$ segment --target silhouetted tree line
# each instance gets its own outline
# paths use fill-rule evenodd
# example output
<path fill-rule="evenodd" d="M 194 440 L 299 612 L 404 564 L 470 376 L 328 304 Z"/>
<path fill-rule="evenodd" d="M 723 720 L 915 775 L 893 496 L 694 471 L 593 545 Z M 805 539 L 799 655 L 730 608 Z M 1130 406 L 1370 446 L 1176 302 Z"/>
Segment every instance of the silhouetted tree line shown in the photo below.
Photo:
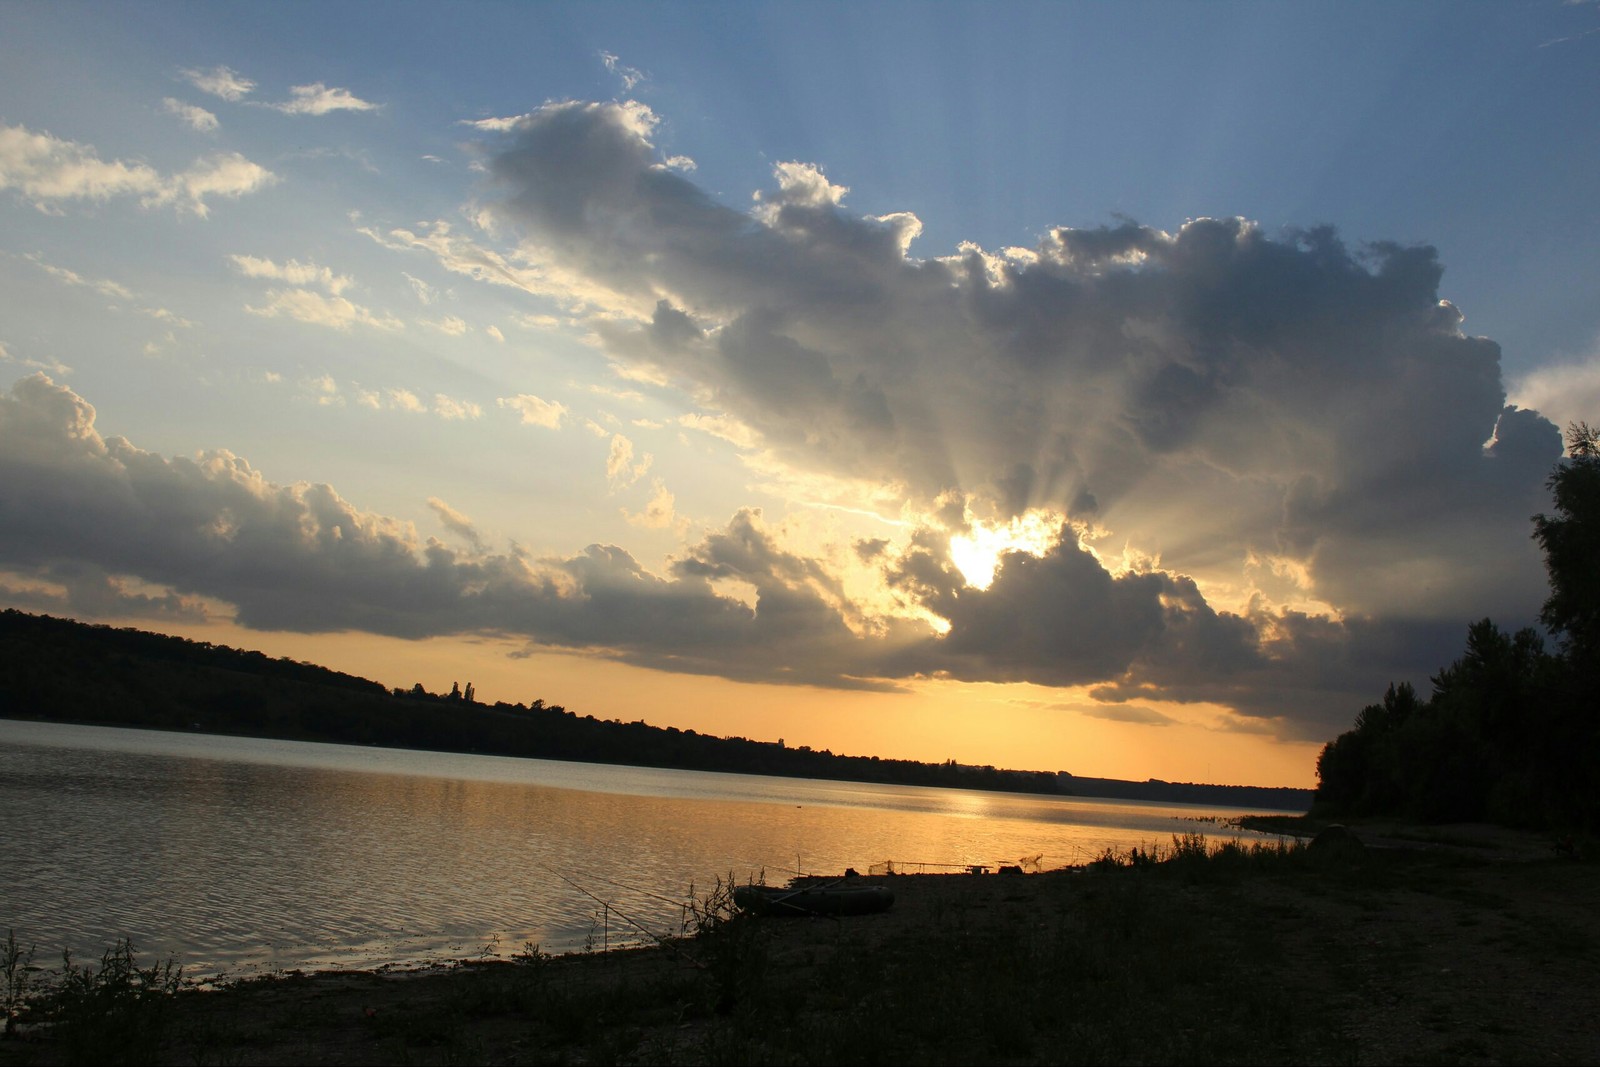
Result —
<path fill-rule="evenodd" d="M 564 760 L 831 779 L 1060 794 L 1071 792 L 1055 773 L 841 755 L 778 743 L 715 737 L 689 730 L 581 716 L 537 698 L 529 704 L 478 703 L 472 684 L 453 683 L 449 694 L 430 693 L 422 684 L 391 690 L 378 683 L 303 662 L 183 638 L 5 610 L 0 613 L 0 717 L 44 720 Z"/>
<path fill-rule="evenodd" d="M 1534 536 L 1544 551 L 1551 589 L 1540 619 L 1557 641 L 1557 652 L 1546 651 L 1543 635 L 1533 627 L 1506 634 L 1487 618 L 1470 625 L 1464 655 L 1432 677 L 1432 693 L 1424 700 L 1409 684 L 1391 685 L 1381 702 L 1362 709 L 1352 729 L 1325 746 L 1320 755 L 1313 814 L 1337 816 L 1398 815 L 1429 821 L 1487 821 L 1530 828 L 1600 830 L 1600 432 L 1581 422 L 1568 428 L 1568 456 L 1549 477 L 1555 514 L 1534 516 Z"/>

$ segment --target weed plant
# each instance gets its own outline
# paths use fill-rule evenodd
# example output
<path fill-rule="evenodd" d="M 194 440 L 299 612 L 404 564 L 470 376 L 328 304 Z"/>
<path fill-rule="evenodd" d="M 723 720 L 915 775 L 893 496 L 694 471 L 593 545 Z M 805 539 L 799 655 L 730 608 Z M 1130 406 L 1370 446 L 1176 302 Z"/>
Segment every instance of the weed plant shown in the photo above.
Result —
<path fill-rule="evenodd" d="M 19 1015 L 46 1024 L 69 1064 L 137 1064 L 158 1062 L 161 1047 L 168 1034 L 172 999 L 181 986 L 181 969 L 171 960 L 140 967 L 131 942 L 123 938 L 103 954 L 99 965 L 74 963 L 70 950 L 63 950 L 61 970 L 51 980 L 21 985 L 8 978 L 8 1002 L 14 992 L 20 999 Z M 6 961 L 18 960 L 13 937 L 7 940 Z M 24 958 L 31 962 L 31 949 Z"/>
<path fill-rule="evenodd" d="M 9 1037 L 15 1036 L 15 1027 L 30 998 L 34 974 L 38 969 L 32 964 L 35 953 L 33 945 L 23 951 L 16 940 L 14 929 L 10 928 L 4 948 L 0 952 L 0 973 L 3 977 L 4 1036 Z"/>

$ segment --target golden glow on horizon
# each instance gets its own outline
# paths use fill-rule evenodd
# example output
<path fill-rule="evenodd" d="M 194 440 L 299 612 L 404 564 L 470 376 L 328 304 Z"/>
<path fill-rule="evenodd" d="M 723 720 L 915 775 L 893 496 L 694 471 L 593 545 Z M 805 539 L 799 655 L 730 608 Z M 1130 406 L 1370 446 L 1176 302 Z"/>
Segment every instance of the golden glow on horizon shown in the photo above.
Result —
<path fill-rule="evenodd" d="M 1222 708 L 1141 701 L 1171 720 L 1164 725 L 1122 721 L 1096 714 L 1104 708 L 1083 690 L 1062 690 L 1019 684 L 913 681 L 900 692 L 837 691 L 801 686 L 754 685 L 705 676 L 677 675 L 580 655 L 540 651 L 514 660 L 520 642 L 440 638 L 416 641 L 361 634 L 304 635 L 251 631 L 221 621 L 204 626 L 142 626 L 305 661 L 405 688 L 419 681 L 432 692 L 448 692 L 452 682 L 473 682 L 480 701 L 561 704 L 574 714 L 767 741 L 849 755 L 982 765 L 1021 770 L 1066 771 L 1090 777 L 1312 788 L 1320 742 L 1286 742 L 1266 733 L 1240 732 Z"/>

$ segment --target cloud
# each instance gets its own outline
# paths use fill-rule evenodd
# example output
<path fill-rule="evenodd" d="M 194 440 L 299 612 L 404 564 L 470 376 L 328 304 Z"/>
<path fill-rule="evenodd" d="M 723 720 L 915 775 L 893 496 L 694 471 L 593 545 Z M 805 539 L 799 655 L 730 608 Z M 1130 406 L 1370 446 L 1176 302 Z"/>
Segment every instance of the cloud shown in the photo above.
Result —
<path fill-rule="evenodd" d="M 653 456 L 646 453 L 640 461 L 634 462 L 634 446 L 630 439 L 621 434 L 612 434 L 605 468 L 608 483 L 613 491 L 628 487 L 645 474 L 653 463 Z"/>
<path fill-rule="evenodd" d="M 0 571 L 31 582 L 74 569 L 233 606 L 242 625 L 305 632 L 357 630 L 403 637 L 493 633 L 660 669 L 775 683 L 883 689 L 917 677 L 1083 686 L 1117 718 L 1149 720 L 1140 708 L 1154 699 L 1221 704 L 1288 737 L 1325 737 L 1388 680 L 1438 668 L 1458 646 L 1464 626 L 1318 617 L 1267 608 L 1235 613 L 1214 609 L 1189 579 L 1157 571 L 1112 573 L 1099 563 L 1070 526 L 1044 555 L 1008 554 L 987 590 L 966 587 L 932 528 L 922 528 L 904 549 L 882 542 L 856 558 L 885 571 L 894 590 L 949 623 L 943 636 L 919 618 L 870 611 L 852 597 L 837 565 L 788 550 L 757 510 L 744 510 L 685 549 L 662 576 L 650 573 L 622 548 L 597 544 L 564 558 L 485 553 L 470 521 L 435 497 L 428 504 L 446 527 L 474 544 L 467 555 L 419 536 L 409 523 L 360 510 L 327 485 L 270 483 L 243 458 L 224 450 L 168 459 L 98 431 L 94 408 L 72 390 L 36 373 L 0 397 Z M 657 480 L 645 511 L 627 518 L 643 527 L 673 524 L 671 493 Z M 307 383 L 319 395 L 341 395 L 327 378 Z M 722 595 L 719 585 L 750 591 L 748 596 Z"/>
<path fill-rule="evenodd" d="M 1099 527 L 1242 610 L 1251 593 L 1245 562 L 1266 555 L 1294 563 L 1310 578 L 1306 597 L 1354 614 L 1466 619 L 1488 613 L 1524 619 L 1536 611 L 1544 576 L 1526 521 L 1544 502 L 1542 482 L 1559 454 L 1559 434 L 1545 419 L 1506 404 L 1495 343 L 1462 334 L 1460 313 L 1438 294 L 1442 269 L 1434 249 L 1376 242 L 1352 249 L 1329 227 L 1271 236 L 1246 219 L 1194 219 L 1172 232 L 1131 222 L 1095 229 L 1050 228 L 1033 248 L 990 253 L 968 244 L 952 255 L 916 258 L 909 252 L 921 224 L 907 212 L 863 216 L 848 209 L 848 188 L 804 162 L 780 163 L 748 212 L 726 206 L 662 163 L 653 139 L 658 120 L 644 105 L 562 102 L 541 107 L 494 132 L 487 156 L 491 184 L 475 215 L 526 271 L 560 275 L 590 298 L 591 324 L 611 357 L 714 403 L 705 414 L 751 427 L 774 461 L 793 471 L 902 487 L 907 505 L 925 512 L 951 493 L 997 519 L 1050 508 Z"/>
<path fill-rule="evenodd" d="M 341 110 L 365 111 L 378 109 L 379 105 L 357 98 L 344 88 L 329 88 L 320 82 L 291 87 L 291 101 L 268 105 L 275 109 L 290 114 L 322 115 Z"/>
<path fill-rule="evenodd" d="M 514 288 L 541 298 L 557 301 L 571 313 L 587 313 L 599 308 L 601 314 L 611 313 L 611 309 L 636 309 L 642 305 L 542 255 L 519 250 L 506 254 L 488 247 L 465 234 L 459 233 L 447 222 L 439 219 L 419 232 L 399 226 L 383 232 L 374 227 L 358 227 L 358 231 L 388 249 L 398 251 L 419 251 L 432 255 L 443 268 L 481 282 Z M 569 325 L 565 318 L 538 314 L 518 316 L 520 324 L 534 328 Z"/>
<path fill-rule="evenodd" d="M 505 339 L 504 335 L 498 326 L 490 325 L 485 328 L 485 333 L 494 340 L 500 343 L 504 343 Z"/>
<path fill-rule="evenodd" d="M 57 360 L 46 361 L 42 360 L 23 358 L 13 354 L 5 342 L 0 342 L 0 364 L 7 364 L 27 368 L 31 370 L 41 370 L 53 375 L 66 376 L 72 373 L 71 368 Z"/>
<path fill-rule="evenodd" d="M 416 413 L 423 413 L 427 411 L 426 405 L 413 393 L 402 388 L 390 388 L 384 392 L 388 398 L 390 406 L 396 409 Z"/>
<path fill-rule="evenodd" d="M 405 272 L 401 273 L 411 287 L 419 302 L 426 306 L 430 305 L 437 299 L 438 293 L 437 289 L 428 283 Z"/>
<path fill-rule="evenodd" d="M 195 162 L 184 172 L 166 175 L 145 164 L 102 160 L 92 147 L 17 126 L 0 126 L 0 189 L 15 189 L 42 211 L 58 211 L 60 201 L 104 201 L 125 196 L 136 196 L 144 208 L 171 205 L 202 218 L 209 214 L 208 197 L 236 198 L 274 183 L 278 177 L 237 153 L 223 153 Z"/>
<path fill-rule="evenodd" d="M 621 63 L 619 57 L 612 53 L 601 51 L 599 55 L 606 69 L 621 80 L 624 92 L 632 92 L 639 83 L 645 80 L 644 73 L 635 68 L 629 67 Z"/>
<path fill-rule="evenodd" d="M 304 391 L 318 406 L 331 407 L 344 407 L 345 400 L 336 381 L 331 375 L 325 374 L 303 380 L 300 385 Z"/>
<path fill-rule="evenodd" d="M 397 411 L 409 414 L 431 414 L 448 421 L 474 420 L 482 417 L 482 406 L 475 402 L 442 394 L 435 394 L 431 405 L 412 391 L 403 387 L 369 388 L 357 386 L 355 390 L 356 403 L 361 407 L 376 411 Z M 332 379 L 324 377 L 332 387 Z"/>
<path fill-rule="evenodd" d="M 180 598 L 212 598 L 232 606 L 239 624 L 254 628 L 316 633 L 354 630 L 410 638 L 452 634 L 497 634 L 655 668 L 743 678 L 881 688 L 883 683 L 849 677 L 851 635 L 828 602 L 827 577 L 812 565 L 777 549 L 753 515 L 741 514 L 724 532 L 708 538 L 667 578 L 649 573 L 622 548 L 595 544 L 572 556 L 538 559 L 522 554 L 460 553 L 435 540 L 420 538 L 411 524 L 360 510 L 327 485 L 270 483 L 244 459 L 224 450 L 168 459 L 98 432 L 94 408 L 69 389 L 38 374 L 21 380 L 0 401 L 0 571 L 26 584 L 73 567 L 160 587 Z M 756 608 L 713 592 L 711 576 L 745 577 L 760 590 Z"/>
<path fill-rule="evenodd" d="M 302 262 L 292 259 L 281 265 L 271 260 L 242 254 L 231 254 L 228 258 L 234 269 L 246 277 L 282 282 L 299 287 L 316 286 L 336 297 L 353 283 L 351 277 L 336 274 L 328 268 L 311 262 Z"/>
<path fill-rule="evenodd" d="M 87 288 L 117 303 L 110 306 L 115 310 L 120 310 L 120 305 L 129 304 L 136 313 L 155 319 L 177 328 L 189 328 L 194 325 L 191 321 L 166 308 L 138 305 L 138 295 L 121 283 L 111 279 L 86 277 L 73 270 L 46 262 L 36 253 L 26 253 L 23 257 L 53 278 L 69 286 Z"/>
<path fill-rule="evenodd" d="M 425 502 L 435 513 L 446 528 L 466 540 L 475 549 L 482 549 L 481 538 L 474 525 L 468 517 L 451 507 L 438 497 L 431 497 Z"/>
<path fill-rule="evenodd" d="M 236 456 L 165 459 L 96 432 L 87 402 L 45 378 L 26 379 L 0 408 L 0 562 L 25 573 L 66 559 L 234 604 L 249 626 L 357 628 L 409 636 L 493 632 L 662 669 L 793 684 L 888 687 L 921 677 L 1087 689 L 1109 714 L 1138 719 L 1159 700 L 1223 707 L 1290 737 L 1325 737 L 1393 679 L 1420 683 L 1457 653 L 1467 621 L 1489 615 L 1512 627 L 1534 619 L 1546 582 L 1527 517 L 1549 506 L 1543 482 L 1561 452 L 1558 429 L 1539 411 L 1589 387 L 1587 369 L 1566 380 L 1524 379 L 1507 402 L 1497 345 L 1462 333 L 1460 313 L 1440 295 L 1440 257 L 1429 247 L 1348 243 L 1330 228 L 1268 234 L 1249 220 L 1196 218 L 1170 230 L 1129 221 L 1092 229 L 1050 228 L 1030 247 L 914 254 L 922 223 L 907 212 L 855 213 L 841 177 L 793 160 L 744 208 L 727 206 L 663 160 L 654 113 L 641 104 L 563 102 L 479 124 L 487 179 L 461 233 L 445 223 L 361 231 L 396 254 L 426 253 L 449 271 L 547 300 L 550 323 L 578 322 L 625 377 L 686 397 L 681 425 L 734 442 L 761 487 L 791 501 L 873 513 L 894 533 L 849 559 L 805 555 L 750 510 L 685 546 L 664 574 L 651 573 L 620 547 L 600 545 L 560 558 L 456 552 L 391 519 L 362 512 L 325 486 L 270 486 Z M 1050 515 L 1053 538 L 997 548 L 992 582 L 978 589 L 952 559 L 952 539 L 1034 523 Z M 350 328 L 372 314 L 308 281 L 253 310 Z M 614 493 L 638 484 L 652 466 L 614 426 L 579 420 L 607 443 L 606 476 Z M 395 389 L 354 392 L 364 406 L 477 418 L 471 402 Z M 559 427 L 566 409 L 525 393 L 496 401 L 529 424 Z M 661 481 L 634 525 L 680 522 Z M 882 580 L 871 598 L 852 585 L 862 574 Z"/>
<path fill-rule="evenodd" d="M 546 401 L 532 394 L 519 394 L 514 396 L 498 398 L 497 403 L 501 408 L 510 408 L 518 412 L 521 424 L 539 426 L 551 429 L 558 429 L 562 418 L 567 412 L 566 406 L 558 402 Z"/>
<path fill-rule="evenodd" d="M 1520 378 L 1510 390 L 1511 403 L 1519 407 L 1537 410 L 1562 427 L 1575 422 L 1592 422 L 1600 416 L 1600 345 L 1597 353 L 1581 361 L 1559 363 L 1537 369 Z"/>
<path fill-rule="evenodd" d="M 39 568 L 27 575 L 0 573 L 0 596 L 13 607 L 42 613 L 83 618 L 145 619 L 171 624 L 206 622 L 210 614 L 202 599 L 142 588 L 144 583 L 110 575 L 90 564 L 64 562 Z"/>
<path fill-rule="evenodd" d="M 449 420 L 465 420 L 481 418 L 483 408 L 477 403 L 450 397 L 444 394 L 435 394 L 433 411 L 442 418 Z"/>
<path fill-rule="evenodd" d="M 218 130 L 219 122 L 214 114 L 200 107 L 184 103 L 168 96 L 163 101 L 163 107 L 166 112 L 177 116 L 189 127 L 199 132 L 209 133 Z"/>
<path fill-rule="evenodd" d="M 422 320 L 423 324 L 449 336 L 462 336 L 470 331 L 470 327 L 464 320 L 457 316 L 445 316 L 438 320 Z"/>
<path fill-rule="evenodd" d="M 130 302 L 135 299 L 134 294 L 122 284 L 109 279 L 94 279 L 88 278 L 70 269 L 47 263 L 33 253 L 24 256 L 49 275 L 70 286 L 88 288 L 114 300 Z"/>
<path fill-rule="evenodd" d="M 260 306 L 246 305 L 245 311 L 265 317 L 284 317 L 345 332 L 357 325 L 385 331 L 398 331 L 404 329 L 404 323 L 389 315 L 378 316 L 367 308 L 356 304 L 343 297 L 326 295 L 307 289 L 270 289 L 267 294 L 266 302 Z"/>
<path fill-rule="evenodd" d="M 660 479 L 654 479 L 653 492 L 643 511 L 639 513 L 631 513 L 626 508 L 622 509 L 622 514 L 627 522 L 635 526 L 652 529 L 662 529 L 672 526 L 676 520 L 674 510 L 675 498 Z"/>
<path fill-rule="evenodd" d="M 208 71 L 193 69 L 182 70 L 182 76 L 194 86 L 202 91 L 231 102 L 237 102 L 254 90 L 256 83 L 239 75 L 226 66 L 218 66 Z"/>

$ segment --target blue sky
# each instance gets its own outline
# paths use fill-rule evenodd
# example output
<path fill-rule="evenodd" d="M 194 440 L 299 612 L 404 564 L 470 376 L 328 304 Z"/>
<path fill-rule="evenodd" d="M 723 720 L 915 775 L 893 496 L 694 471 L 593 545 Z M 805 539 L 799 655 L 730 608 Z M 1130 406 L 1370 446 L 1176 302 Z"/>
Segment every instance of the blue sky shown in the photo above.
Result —
<path fill-rule="evenodd" d="M 1528 531 L 1565 424 L 1600 411 L 1597 83 L 1600 13 L 1595 4 L 70 4 L 0 7 L 0 339 L 0 601 L 18 607 L 192 634 L 328 662 L 400 685 L 473 678 L 484 698 L 556 700 L 583 712 L 881 754 L 1172 778 L 1305 783 L 1323 741 L 1393 679 L 1426 683 L 1477 617 L 1531 623 L 1544 591 Z"/>

